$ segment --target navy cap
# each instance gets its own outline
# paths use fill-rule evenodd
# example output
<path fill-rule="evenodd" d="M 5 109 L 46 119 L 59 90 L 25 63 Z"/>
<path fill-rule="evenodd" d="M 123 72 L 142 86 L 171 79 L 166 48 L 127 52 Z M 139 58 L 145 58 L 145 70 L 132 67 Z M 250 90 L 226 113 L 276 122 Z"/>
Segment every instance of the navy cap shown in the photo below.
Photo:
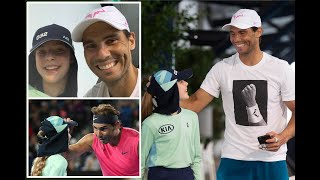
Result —
<path fill-rule="evenodd" d="M 37 154 L 38 157 L 48 156 L 56 154 L 67 151 L 68 149 L 68 140 L 69 142 L 68 133 L 68 127 L 77 126 L 78 124 L 77 122 L 73 121 L 69 122 L 65 122 L 61 117 L 57 116 L 50 116 L 41 122 L 41 125 L 40 130 L 44 132 L 45 136 L 37 136 L 39 142 L 39 146 Z"/>
<path fill-rule="evenodd" d="M 184 80 L 186 80 L 192 77 L 193 73 L 191 68 L 190 68 L 180 71 L 179 71 L 171 69 L 163 69 L 158 71 L 152 75 L 150 80 L 150 84 L 147 88 L 147 92 L 152 95 L 153 99 L 153 104 L 155 107 L 153 111 L 154 112 L 162 114 L 166 114 L 168 115 L 181 110 L 179 103 L 180 98 L 179 93 L 178 84 L 177 86 L 177 81 Z"/>
<path fill-rule="evenodd" d="M 32 49 L 31 47 L 30 53 L 34 51 L 37 48 L 46 42 L 53 40 L 58 40 L 63 42 L 67 44 L 74 50 L 74 47 L 72 43 L 72 40 L 70 31 L 64 27 L 56 24 L 50 24 L 52 25 L 45 26 L 38 29 L 34 35 L 32 45 Z"/>

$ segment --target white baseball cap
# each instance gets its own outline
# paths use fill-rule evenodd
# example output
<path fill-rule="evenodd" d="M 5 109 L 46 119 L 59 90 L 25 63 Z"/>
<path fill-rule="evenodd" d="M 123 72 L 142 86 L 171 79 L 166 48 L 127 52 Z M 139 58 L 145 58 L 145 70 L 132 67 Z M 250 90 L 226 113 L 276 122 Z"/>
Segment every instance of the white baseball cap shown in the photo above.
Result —
<path fill-rule="evenodd" d="M 130 32 L 129 26 L 126 19 L 122 13 L 116 8 L 113 6 L 105 6 L 101 8 L 98 8 L 90 12 L 73 30 L 71 35 L 74 42 L 82 42 L 82 40 L 83 32 L 91 25 L 96 22 L 101 21 L 102 21 L 110 25 L 119 30 L 126 30 Z"/>
<path fill-rule="evenodd" d="M 230 26 L 234 26 L 241 29 L 246 29 L 252 27 L 261 27 L 261 19 L 260 17 L 255 10 L 247 9 L 240 9 L 232 16 L 231 21 L 229 24 L 225 24 L 222 28 L 222 30 L 226 30 L 228 31 L 230 30 Z"/>

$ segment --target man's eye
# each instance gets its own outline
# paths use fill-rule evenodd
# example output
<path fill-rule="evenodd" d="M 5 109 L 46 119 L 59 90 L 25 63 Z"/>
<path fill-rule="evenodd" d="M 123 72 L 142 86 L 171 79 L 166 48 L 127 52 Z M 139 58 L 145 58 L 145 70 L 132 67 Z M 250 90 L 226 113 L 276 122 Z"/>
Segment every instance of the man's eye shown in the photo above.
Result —
<path fill-rule="evenodd" d="M 91 44 L 86 44 L 84 47 L 84 49 L 94 49 L 96 46 L 97 45 Z"/>
<path fill-rule="evenodd" d="M 108 45 L 113 44 L 117 42 L 117 39 L 108 39 L 107 41 L 106 39 L 106 44 L 110 44 Z"/>

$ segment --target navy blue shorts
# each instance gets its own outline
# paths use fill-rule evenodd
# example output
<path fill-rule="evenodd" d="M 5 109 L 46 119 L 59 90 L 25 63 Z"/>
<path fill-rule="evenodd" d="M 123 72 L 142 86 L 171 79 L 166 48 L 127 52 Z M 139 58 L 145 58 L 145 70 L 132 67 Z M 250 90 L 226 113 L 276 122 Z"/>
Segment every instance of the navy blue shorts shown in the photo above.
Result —
<path fill-rule="evenodd" d="M 259 161 L 251 161 L 235 160 L 227 158 L 221 158 L 220 164 L 217 173 L 217 180 L 289 180 L 287 165 L 286 166 L 286 161 L 265 162 Z"/>
<path fill-rule="evenodd" d="M 191 167 L 181 168 L 168 168 L 157 166 L 159 167 L 150 167 L 148 173 L 148 180 L 194 180 L 193 169 L 192 171 Z"/>

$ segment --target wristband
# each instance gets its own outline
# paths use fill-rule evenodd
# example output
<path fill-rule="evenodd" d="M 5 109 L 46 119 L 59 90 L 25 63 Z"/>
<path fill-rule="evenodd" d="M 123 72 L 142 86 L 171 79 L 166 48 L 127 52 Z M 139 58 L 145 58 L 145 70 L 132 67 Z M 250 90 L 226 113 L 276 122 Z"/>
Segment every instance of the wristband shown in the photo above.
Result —
<path fill-rule="evenodd" d="M 262 119 L 263 121 L 263 118 L 260 112 L 258 105 L 257 104 L 254 106 L 250 107 L 246 107 L 247 110 L 248 120 L 250 123 L 257 123 L 261 121 Z"/>

